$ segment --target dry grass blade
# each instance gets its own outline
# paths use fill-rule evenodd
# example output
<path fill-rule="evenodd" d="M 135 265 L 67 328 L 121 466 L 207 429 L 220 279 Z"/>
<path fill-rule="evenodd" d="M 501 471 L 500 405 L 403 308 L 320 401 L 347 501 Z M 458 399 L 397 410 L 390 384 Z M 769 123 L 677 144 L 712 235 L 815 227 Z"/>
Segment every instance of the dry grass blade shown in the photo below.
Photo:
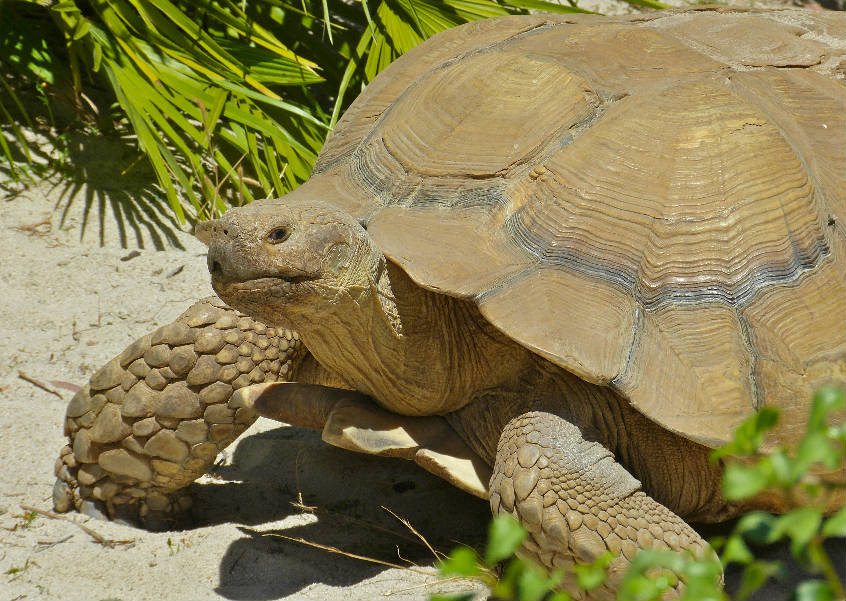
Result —
<path fill-rule="evenodd" d="M 87 534 L 93 538 L 97 543 L 110 548 L 120 545 L 134 545 L 135 541 L 134 539 L 121 540 L 107 539 L 95 531 L 85 525 L 63 516 L 31 506 L 21 504 L 21 508 L 26 511 L 34 512 L 38 514 L 51 519 L 62 520 L 75 525 L 83 530 Z"/>
<path fill-rule="evenodd" d="M 388 597 L 398 594 L 404 593 L 429 587 L 437 586 L 448 583 L 457 581 L 474 582 L 474 579 L 457 577 L 452 577 L 440 579 L 436 581 L 424 583 L 404 588 L 383 593 L 383 596 Z"/>
<path fill-rule="evenodd" d="M 64 397 L 57 391 L 53 388 L 42 382 L 27 375 L 22 371 L 18 371 L 18 377 L 47 392 L 56 396 L 60 399 L 64 400 Z"/>
<path fill-rule="evenodd" d="M 298 493 L 298 501 L 290 503 L 292 506 L 305 512 L 312 513 L 316 515 L 322 515 L 346 521 L 362 527 L 399 538 L 403 540 L 417 544 L 421 544 L 418 538 L 422 539 L 425 546 L 431 549 L 429 545 L 419 534 L 415 533 L 416 537 L 382 527 L 377 525 L 342 513 L 338 513 L 315 506 L 304 505 L 301 493 Z M 406 527 L 411 527 L 407 523 Z"/>
<path fill-rule="evenodd" d="M 435 550 L 424 536 L 415 529 L 408 520 L 399 516 L 390 509 L 382 505 L 381 508 L 388 512 L 398 520 L 426 546 L 432 554 L 435 560 L 439 561 L 447 556 L 446 555 Z"/>
<path fill-rule="evenodd" d="M 43 541 L 41 540 L 37 541 L 38 547 L 35 552 L 41 552 L 52 548 L 73 538 L 73 534 L 69 534 L 63 538 L 51 541 Z"/>
<path fill-rule="evenodd" d="M 276 533 L 265 533 L 254 531 L 250 531 L 263 536 L 274 537 L 283 539 L 344 556 L 363 561 L 409 571 L 431 577 L 432 573 L 422 569 L 401 565 L 370 557 L 356 554 L 345 551 L 335 547 L 313 542 L 302 538 L 289 536 Z"/>
<path fill-rule="evenodd" d="M 52 225 L 51 216 L 48 215 L 40 221 L 24 225 L 12 226 L 11 229 L 27 233 L 31 235 L 46 235 L 50 233 L 52 229 Z"/>

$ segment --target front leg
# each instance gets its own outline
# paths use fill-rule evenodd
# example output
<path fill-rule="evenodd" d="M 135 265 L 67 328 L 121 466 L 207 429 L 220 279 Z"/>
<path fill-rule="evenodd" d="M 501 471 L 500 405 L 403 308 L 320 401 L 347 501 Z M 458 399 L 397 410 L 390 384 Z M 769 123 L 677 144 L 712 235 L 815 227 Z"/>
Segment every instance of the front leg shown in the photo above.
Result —
<path fill-rule="evenodd" d="M 136 341 L 91 377 L 89 383 L 74 396 L 67 410 L 64 430 L 70 441 L 62 450 L 55 467 L 54 508 L 62 513 L 73 508 L 90 515 L 141 521 L 150 528 L 166 528 L 190 508 L 189 485 L 211 466 L 216 456 L 254 422 L 258 415 L 250 409 L 232 406 L 233 393 L 246 385 L 292 378 L 306 352 L 295 332 L 270 328 L 230 308 L 214 297 L 197 302 L 175 321 Z"/>
<path fill-rule="evenodd" d="M 488 499 L 487 485 L 491 473 L 490 466 L 468 445 L 443 416 L 405 416 L 385 410 L 368 397 L 356 391 L 323 385 L 307 384 L 297 381 L 254 385 L 237 392 L 231 402 L 235 407 L 251 409 L 262 416 L 279 421 L 322 430 L 322 439 L 329 444 L 352 451 L 379 456 L 397 457 L 412 461 L 426 470 L 464 491 L 481 498 Z M 303 373 L 309 375 L 310 370 L 307 365 Z M 325 378 L 311 376 L 312 381 Z"/>
<path fill-rule="evenodd" d="M 494 515 L 505 513 L 516 517 L 530 533 L 519 554 L 530 557 L 551 568 L 563 568 L 572 579 L 572 564 L 591 562 L 607 550 L 615 554 L 605 587 L 592 593 L 590 599 L 615 598 L 615 588 L 637 549 L 670 549 L 676 551 L 689 550 L 699 556 L 709 551 L 709 546 L 688 524 L 673 512 L 644 493 L 638 480 L 616 461 L 612 453 L 600 443 L 586 439 L 579 427 L 557 415 L 541 411 L 533 411 L 520 415 L 508 422 L 499 440 L 490 488 L 490 503 Z M 564 587 L 577 599 L 583 595 L 573 581 L 564 581 Z"/>

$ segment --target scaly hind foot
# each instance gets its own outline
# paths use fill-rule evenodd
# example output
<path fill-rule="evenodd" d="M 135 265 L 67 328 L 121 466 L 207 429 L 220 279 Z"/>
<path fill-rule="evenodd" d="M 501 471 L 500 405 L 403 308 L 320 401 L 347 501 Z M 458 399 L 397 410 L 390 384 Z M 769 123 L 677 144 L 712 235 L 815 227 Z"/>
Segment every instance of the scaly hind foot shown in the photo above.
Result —
<path fill-rule="evenodd" d="M 518 554 L 535 560 L 551 569 L 563 568 L 565 573 L 564 589 L 576 599 L 615 599 L 617 586 L 638 549 L 689 550 L 699 557 L 712 552 L 706 542 L 679 516 L 641 491 L 640 482 L 615 460 L 612 453 L 599 443 L 585 439 L 577 426 L 552 413 L 534 411 L 519 416 L 508 423 L 500 437 L 490 489 L 490 503 L 494 515 L 504 513 L 516 517 L 530 533 Z M 609 578 L 603 586 L 588 593 L 579 589 L 572 568 L 575 563 L 590 563 L 608 550 L 616 556 L 609 567 Z M 681 584 L 669 592 L 667 598 L 681 596 Z"/>

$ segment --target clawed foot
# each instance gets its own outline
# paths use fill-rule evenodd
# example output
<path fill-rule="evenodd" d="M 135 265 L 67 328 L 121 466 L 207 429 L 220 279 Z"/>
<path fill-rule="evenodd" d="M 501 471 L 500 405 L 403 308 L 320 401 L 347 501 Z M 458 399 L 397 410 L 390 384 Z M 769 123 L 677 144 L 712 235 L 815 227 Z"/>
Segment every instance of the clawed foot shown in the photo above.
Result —
<path fill-rule="evenodd" d="M 54 507 L 59 513 L 75 509 L 93 517 L 116 520 L 154 530 L 173 529 L 191 522 L 189 485 L 207 470 L 218 454 L 258 418 L 253 410 L 231 404 L 233 391 L 257 382 L 271 382 L 288 376 L 301 354 L 301 344 L 293 331 L 271 329 L 212 298 L 197 302 L 174 322 L 140 338 L 97 372 L 69 403 L 64 427 L 69 439 L 55 465 Z"/>
<path fill-rule="evenodd" d="M 70 447 L 66 446 L 56 464 L 56 481 L 53 488 L 53 503 L 56 511 L 62 513 L 74 509 L 85 515 L 98 519 L 112 521 L 153 531 L 176 530 L 190 527 L 194 522 L 192 511 L 192 500 L 188 487 L 182 489 L 163 491 L 148 485 L 133 486 L 120 482 L 95 465 L 85 464 L 79 466 Z"/>

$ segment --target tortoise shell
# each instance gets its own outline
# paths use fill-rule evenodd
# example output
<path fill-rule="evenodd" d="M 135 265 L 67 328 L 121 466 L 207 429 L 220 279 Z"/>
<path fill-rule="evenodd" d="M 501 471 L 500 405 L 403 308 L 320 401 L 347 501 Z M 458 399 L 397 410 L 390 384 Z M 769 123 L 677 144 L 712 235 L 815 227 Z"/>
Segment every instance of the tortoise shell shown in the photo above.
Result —
<path fill-rule="evenodd" d="M 831 12 L 707 10 L 608 18 L 591 15 L 510 17 L 471 23 L 434 37 L 402 57 L 376 78 L 346 112 L 320 154 L 311 180 L 295 192 L 329 200 L 359 218 L 386 254 L 424 288 L 475 302 L 483 315 L 512 339 L 587 381 L 613 388 L 642 413 L 674 432 L 709 446 L 723 445 L 740 422 L 762 406 L 777 406 L 783 415 L 773 443 L 794 443 L 803 429 L 809 400 L 816 387 L 845 379 L 846 333 L 844 104 L 844 44 L 846 20 Z"/>

